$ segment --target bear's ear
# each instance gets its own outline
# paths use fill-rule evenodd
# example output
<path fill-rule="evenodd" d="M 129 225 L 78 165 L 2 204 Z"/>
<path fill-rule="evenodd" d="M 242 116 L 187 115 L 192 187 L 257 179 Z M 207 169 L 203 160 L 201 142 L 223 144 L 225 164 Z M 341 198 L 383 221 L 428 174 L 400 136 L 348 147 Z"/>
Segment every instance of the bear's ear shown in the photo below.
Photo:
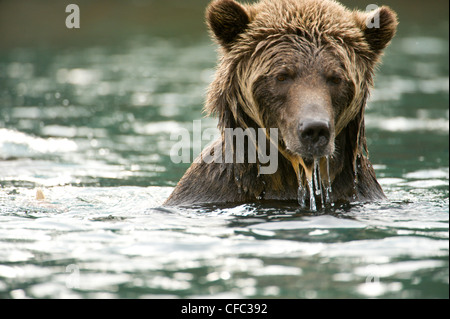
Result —
<path fill-rule="evenodd" d="M 384 49 L 385 49 L 396 33 L 398 22 L 396 13 L 388 7 L 383 6 L 367 13 L 361 14 L 360 19 L 361 27 L 364 33 L 366 40 L 370 46 L 373 51 L 378 54 Z"/>
<path fill-rule="evenodd" d="M 233 0 L 216 0 L 211 2 L 206 11 L 206 20 L 209 27 L 217 41 L 226 49 L 229 50 L 239 34 L 243 33 L 250 21 L 250 19 L 244 7 Z"/>

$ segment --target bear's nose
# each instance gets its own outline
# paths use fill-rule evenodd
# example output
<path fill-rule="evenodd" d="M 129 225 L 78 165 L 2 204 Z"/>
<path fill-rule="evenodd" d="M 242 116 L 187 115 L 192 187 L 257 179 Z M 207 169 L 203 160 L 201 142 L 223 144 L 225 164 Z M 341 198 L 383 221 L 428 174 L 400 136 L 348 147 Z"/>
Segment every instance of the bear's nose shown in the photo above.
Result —
<path fill-rule="evenodd" d="M 325 147 L 330 140 L 331 133 L 330 130 L 330 125 L 329 121 L 323 120 L 303 120 L 299 125 L 299 134 L 300 142 L 304 145 L 309 149 L 312 147 L 316 149 Z"/>

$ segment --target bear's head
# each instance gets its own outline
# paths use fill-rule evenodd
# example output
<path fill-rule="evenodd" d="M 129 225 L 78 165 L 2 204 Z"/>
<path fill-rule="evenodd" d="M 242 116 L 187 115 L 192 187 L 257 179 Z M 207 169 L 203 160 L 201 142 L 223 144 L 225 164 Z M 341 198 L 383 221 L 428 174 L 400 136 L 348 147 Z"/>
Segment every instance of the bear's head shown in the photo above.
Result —
<path fill-rule="evenodd" d="M 221 57 L 215 80 L 210 87 L 205 108 L 207 112 L 219 115 L 219 128 L 251 127 L 279 128 L 278 142 L 279 150 L 292 164 L 297 174 L 302 168 L 309 174 L 314 159 L 331 157 L 334 175 L 344 166 L 335 155 L 345 151 L 339 141 L 345 139 L 345 144 L 349 145 L 354 159 L 367 153 L 364 129 L 364 111 L 370 88 L 373 84 L 373 72 L 384 50 L 394 36 L 397 26 L 397 16 L 389 7 L 381 7 L 369 12 L 351 11 L 332 0 L 265 0 L 249 5 L 243 5 L 231 0 L 214 0 L 206 10 L 206 19 L 212 34 L 221 47 Z"/>

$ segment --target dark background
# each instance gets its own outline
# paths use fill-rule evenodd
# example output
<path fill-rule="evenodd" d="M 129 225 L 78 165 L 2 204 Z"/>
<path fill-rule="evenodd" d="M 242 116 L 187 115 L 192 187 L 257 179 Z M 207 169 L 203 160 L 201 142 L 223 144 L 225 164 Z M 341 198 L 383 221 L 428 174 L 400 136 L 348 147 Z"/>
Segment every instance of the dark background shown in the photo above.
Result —
<path fill-rule="evenodd" d="M 117 43 L 137 34 L 151 34 L 155 36 L 165 36 L 187 38 L 195 38 L 207 35 L 204 19 L 204 12 L 209 0 L 136 0 L 130 1 L 108 0 L 80 0 L 74 1 L 36 0 L 1 0 L 0 5 L 0 48 L 8 48 L 20 46 L 69 46 Z M 350 8 L 357 8 L 363 11 L 368 4 L 388 5 L 398 13 L 400 22 L 399 35 L 411 34 L 426 30 L 433 33 L 434 27 L 439 28 L 441 23 L 448 22 L 449 2 L 445 0 L 421 1 L 387 0 L 383 2 L 346 0 L 343 3 Z M 78 5 L 80 9 L 81 29 L 66 29 L 65 24 L 66 14 L 65 9 L 70 2 Z"/>

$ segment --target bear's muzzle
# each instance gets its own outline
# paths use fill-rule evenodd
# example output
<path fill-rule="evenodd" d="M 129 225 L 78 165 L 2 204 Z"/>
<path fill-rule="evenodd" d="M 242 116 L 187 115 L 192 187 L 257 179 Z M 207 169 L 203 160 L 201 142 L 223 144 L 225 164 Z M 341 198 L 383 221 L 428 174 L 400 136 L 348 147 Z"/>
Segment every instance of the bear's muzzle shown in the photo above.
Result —
<path fill-rule="evenodd" d="M 330 154 L 328 154 L 331 133 L 331 126 L 329 120 L 319 119 L 306 119 L 301 121 L 298 127 L 298 134 L 300 142 L 302 146 L 302 150 L 303 156 L 311 158 L 318 157 L 322 157 Z"/>

